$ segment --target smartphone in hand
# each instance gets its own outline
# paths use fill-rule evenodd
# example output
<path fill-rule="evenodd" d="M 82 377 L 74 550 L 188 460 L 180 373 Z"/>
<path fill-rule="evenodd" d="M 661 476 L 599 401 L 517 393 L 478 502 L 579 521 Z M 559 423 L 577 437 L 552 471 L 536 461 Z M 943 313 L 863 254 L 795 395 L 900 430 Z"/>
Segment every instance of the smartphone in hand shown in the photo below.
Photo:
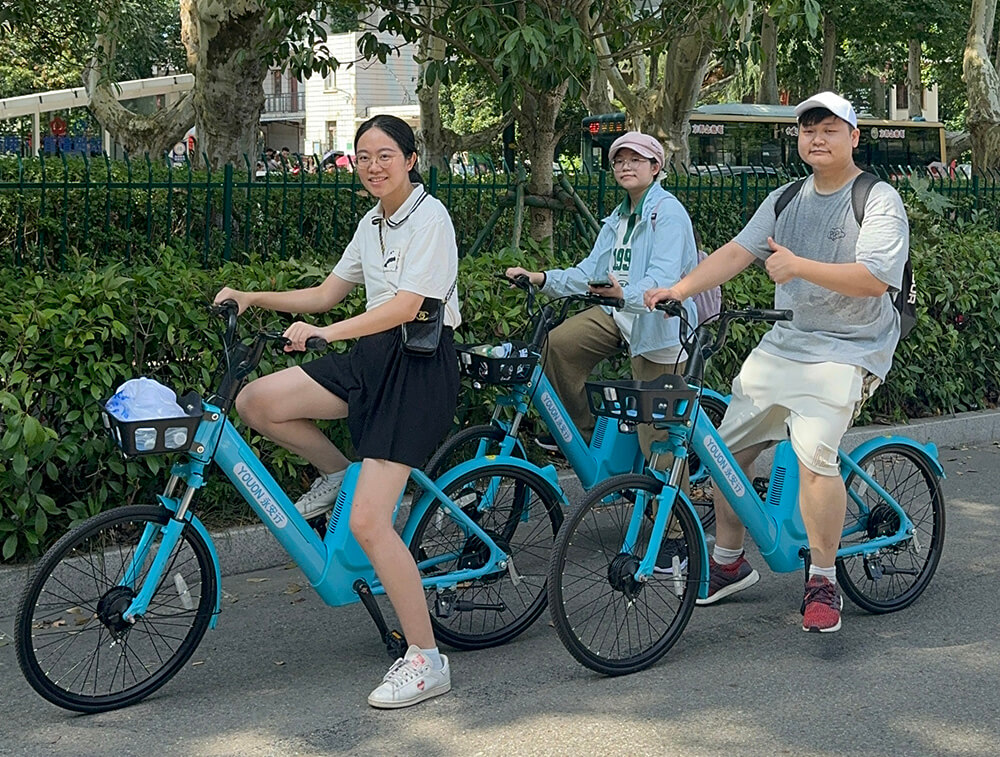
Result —
<path fill-rule="evenodd" d="M 589 286 L 595 288 L 610 288 L 613 286 L 611 282 L 606 280 L 604 281 L 592 281 L 588 282 Z"/>

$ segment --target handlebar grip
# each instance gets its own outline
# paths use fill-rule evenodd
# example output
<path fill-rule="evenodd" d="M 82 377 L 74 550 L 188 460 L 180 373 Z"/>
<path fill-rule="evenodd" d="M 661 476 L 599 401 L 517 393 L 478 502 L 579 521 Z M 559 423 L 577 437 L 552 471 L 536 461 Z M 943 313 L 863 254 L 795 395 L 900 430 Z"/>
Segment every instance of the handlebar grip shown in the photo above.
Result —
<path fill-rule="evenodd" d="M 668 314 L 668 315 L 679 316 L 684 313 L 681 303 L 676 300 L 669 299 L 660 302 L 655 305 L 655 309 L 660 310 Z"/>
<path fill-rule="evenodd" d="M 325 350 L 328 346 L 327 341 L 321 337 L 314 336 L 307 339 L 305 343 L 306 349 L 310 351 L 320 351 Z"/>
<path fill-rule="evenodd" d="M 513 278 L 508 277 L 505 273 L 496 273 L 495 277 L 513 286 L 523 289 L 528 289 L 530 285 L 530 280 L 527 276 L 522 274 Z"/>
<path fill-rule="evenodd" d="M 747 319 L 769 322 L 786 321 L 791 321 L 793 317 L 793 311 L 789 309 L 753 309 L 746 311 Z"/>
<path fill-rule="evenodd" d="M 599 304 L 609 306 L 618 309 L 623 309 L 625 306 L 625 300 L 621 298 L 600 296 L 600 295 L 593 296 L 593 301 Z"/>

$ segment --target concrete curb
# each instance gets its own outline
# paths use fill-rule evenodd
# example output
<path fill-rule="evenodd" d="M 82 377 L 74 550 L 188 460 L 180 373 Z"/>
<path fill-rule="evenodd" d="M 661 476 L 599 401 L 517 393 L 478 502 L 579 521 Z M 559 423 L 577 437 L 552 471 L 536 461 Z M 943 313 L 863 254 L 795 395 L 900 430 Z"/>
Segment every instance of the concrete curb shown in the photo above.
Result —
<path fill-rule="evenodd" d="M 845 447 L 852 448 L 869 439 L 881 436 L 896 435 L 906 436 L 922 443 L 933 442 L 940 448 L 1000 441 L 1000 409 L 968 412 L 944 417 L 918 419 L 902 425 L 873 425 L 851 429 L 845 437 Z M 230 575 L 277 566 L 289 561 L 289 557 L 263 525 L 231 529 L 212 534 L 219 556 L 223 575 Z M 32 566 L 0 567 L 0 617 L 13 617 Z M 571 502 L 579 493 L 570 471 L 563 475 Z M 768 461 L 762 458 L 761 466 L 769 465 Z"/>

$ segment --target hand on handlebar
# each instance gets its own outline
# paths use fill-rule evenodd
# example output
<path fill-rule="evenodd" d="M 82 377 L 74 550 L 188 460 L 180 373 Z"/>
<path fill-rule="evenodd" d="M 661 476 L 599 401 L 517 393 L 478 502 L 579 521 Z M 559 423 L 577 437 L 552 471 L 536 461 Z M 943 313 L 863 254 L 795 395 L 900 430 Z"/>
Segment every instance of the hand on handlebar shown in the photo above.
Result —
<path fill-rule="evenodd" d="M 540 287 L 544 281 L 544 275 L 540 272 L 530 272 L 523 268 L 514 266 L 507 268 L 504 274 L 508 280 L 513 280 L 521 276 L 526 277 L 533 286 Z"/>
<path fill-rule="evenodd" d="M 649 310 L 653 310 L 657 304 L 670 300 L 681 302 L 686 298 L 673 287 L 670 288 L 658 288 L 647 290 L 644 296 L 644 304 Z M 664 317 L 671 317 L 667 313 Z"/>
<path fill-rule="evenodd" d="M 213 300 L 213 305 L 220 305 L 228 300 L 235 301 L 239 309 L 237 314 L 241 314 L 251 305 L 249 293 L 227 287 L 223 287 L 215 296 Z"/>
<path fill-rule="evenodd" d="M 283 348 L 285 352 L 304 351 L 308 349 L 320 349 L 328 343 L 325 328 L 298 321 L 287 328 L 282 335 L 289 341 Z M 322 345 L 315 340 L 321 340 Z"/>

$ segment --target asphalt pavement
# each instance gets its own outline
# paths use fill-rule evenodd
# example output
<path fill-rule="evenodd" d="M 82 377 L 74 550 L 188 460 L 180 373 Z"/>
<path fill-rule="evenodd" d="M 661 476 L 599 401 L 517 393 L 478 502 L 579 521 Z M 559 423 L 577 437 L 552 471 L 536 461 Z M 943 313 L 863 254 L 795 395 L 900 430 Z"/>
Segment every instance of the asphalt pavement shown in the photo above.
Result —
<path fill-rule="evenodd" d="M 50 705 L 32 691 L 19 672 L 12 643 L 12 601 L 0 603 L 0 755 L 429 755 L 863 755 L 985 756 L 997 754 L 1000 732 L 995 693 L 1000 689 L 1000 632 L 998 628 L 1000 561 L 995 536 L 1000 530 L 1000 447 L 987 440 L 966 446 L 939 429 L 941 459 L 946 469 L 947 528 L 944 552 L 933 582 L 911 608 L 875 617 L 847 603 L 840 633 L 807 635 L 800 630 L 801 574 L 771 574 L 758 557 L 761 582 L 718 606 L 697 608 L 682 638 L 664 659 L 648 671 L 619 678 L 603 678 L 578 665 L 563 648 L 546 616 L 506 646 L 474 652 L 449 651 L 453 672 L 453 692 L 405 711 L 371 710 L 364 700 L 390 663 L 361 605 L 329 609 L 309 588 L 298 568 L 283 566 L 225 576 L 223 610 L 217 630 L 210 630 L 186 667 L 157 693 L 132 708 L 96 715 L 75 715 Z M 965 437 L 985 436 L 966 424 Z"/>

